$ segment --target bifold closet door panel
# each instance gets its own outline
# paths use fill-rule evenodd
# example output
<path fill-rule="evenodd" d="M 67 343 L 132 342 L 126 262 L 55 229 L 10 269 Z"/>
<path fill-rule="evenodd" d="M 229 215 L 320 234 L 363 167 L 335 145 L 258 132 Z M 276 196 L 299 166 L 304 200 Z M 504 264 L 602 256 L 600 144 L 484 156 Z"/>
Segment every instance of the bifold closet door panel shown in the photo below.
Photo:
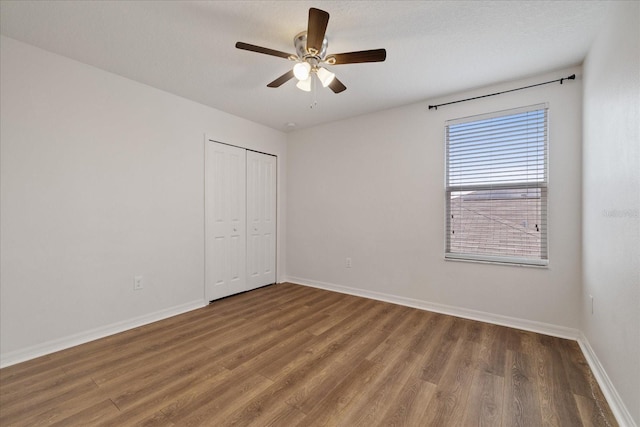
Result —
<path fill-rule="evenodd" d="M 255 152 L 247 151 L 247 289 L 253 289 L 276 282 L 276 183 L 277 157 Z"/>
<path fill-rule="evenodd" d="M 205 148 L 205 295 L 208 301 L 245 291 L 246 285 L 246 150 L 228 145 L 207 141 Z"/>

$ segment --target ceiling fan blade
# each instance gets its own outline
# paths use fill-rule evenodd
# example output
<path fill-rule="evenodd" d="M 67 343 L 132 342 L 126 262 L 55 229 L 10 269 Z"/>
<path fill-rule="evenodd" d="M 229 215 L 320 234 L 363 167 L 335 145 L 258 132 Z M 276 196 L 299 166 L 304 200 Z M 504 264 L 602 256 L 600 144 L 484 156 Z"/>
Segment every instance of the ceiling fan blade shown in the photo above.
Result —
<path fill-rule="evenodd" d="M 294 75 L 293 70 L 290 70 L 267 85 L 268 87 L 275 88 L 280 86 L 294 77 Z"/>
<path fill-rule="evenodd" d="M 287 59 L 293 55 L 284 52 L 271 49 L 242 42 L 237 42 L 235 47 L 239 49 L 251 51 L 268 55 L 280 57 Z"/>
<path fill-rule="evenodd" d="M 336 78 L 334 77 L 332 81 L 328 86 L 333 92 L 337 94 L 346 90 L 346 86 Z"/>
<path fill-rule="evenodd" d="M 310 8 L 309 13 L 307 35 L 307 51 L 312 54 L 316 54 L 321 51 L 329 18 L 329 13 L 315 8 Z"/>
<path fill-rule="evenodd" d="M 333 65 L 372 62 L 383 62 L 386 58 L 386 49 L 376 49 L 370 50 L 353 52 L 328 55 L 326 59 L 326 62 Z M 334 58 L 335 62 L 331 63 Z"/>

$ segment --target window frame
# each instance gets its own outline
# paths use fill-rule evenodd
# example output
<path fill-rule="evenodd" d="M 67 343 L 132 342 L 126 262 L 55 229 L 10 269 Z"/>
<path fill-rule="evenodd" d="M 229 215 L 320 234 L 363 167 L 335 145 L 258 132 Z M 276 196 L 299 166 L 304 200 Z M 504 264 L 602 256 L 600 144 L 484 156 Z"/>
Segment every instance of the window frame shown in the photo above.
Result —
<path fill-rule="evenodd" d="M 448 120 L 445 122 L 444 133 L 445 148 L 444 152 L 445 162 L 444 180 L 445 188 L 444 194 L 445 200 L 445 229 L 444 244 L 445 248 L 444 255 L 445 260 L 501 264 L 528 267 L 549 267 L 549 217 L 548 213 L 549 191 L 549 147 L 550 143 L 549 126 L 549 103 L 542 103 L 527 106 L 508 109 Z M 544 126 L 545 130 L 544 147 L 544 179 L 536 185 L 529 183 L 508 183 L 449 185 L 450 167 L 449 139 L 448 134 L 449 126 L 538 111 L 544 109 Z M 530 258 L 519 256 L 498 255 L 451 252 L 450 232 L 451 228 L 451 193 L 456 191 L 508 189 L 536 189 L 540 190 L 541 215 L 543 219 L 541 227 L 542 236 L 541 241 L 541 258 Z"/>

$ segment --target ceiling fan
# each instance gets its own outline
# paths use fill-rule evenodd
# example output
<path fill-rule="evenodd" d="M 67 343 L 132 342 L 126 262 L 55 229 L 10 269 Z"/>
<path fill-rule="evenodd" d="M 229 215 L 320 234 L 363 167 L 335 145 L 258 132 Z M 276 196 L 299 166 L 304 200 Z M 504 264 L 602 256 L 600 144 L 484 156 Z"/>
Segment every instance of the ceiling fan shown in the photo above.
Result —
<path fill-rule="evenodd" d="M 237 42 L 235 48 L 280 57 L 296 62 L 293 68 L 267 85 L 273 88 L 280 86 L 294 77 L 298 80 L 297 87 L 305 91 L 310 91 L 314 73 L 323 86 L 328 87 L 336 94 L 346 90 L 346 86 L 336 78 L 334 74 L 322 65 L 335 65 L 370 62 L 383 62 L 386 58 L 386 49 L 378 49 L 327 55 L 326 51 L 328 44 L 325 34 L 329 18 L 329 13 L 315 8 L 309 8 L 308 29 L 294 36 L 294 44 L 297 54 L 292 54 L 242 42 Z"/>

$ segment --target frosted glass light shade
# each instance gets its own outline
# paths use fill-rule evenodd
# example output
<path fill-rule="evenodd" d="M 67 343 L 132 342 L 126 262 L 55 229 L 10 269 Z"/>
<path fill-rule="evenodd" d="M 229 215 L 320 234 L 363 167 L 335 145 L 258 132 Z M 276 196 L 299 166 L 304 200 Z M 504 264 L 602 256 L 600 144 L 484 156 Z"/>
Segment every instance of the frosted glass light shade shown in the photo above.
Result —
<path fill-rule="evenodd" d="M 317 75 L 323 86 L 323 87 L 327 87 L 333 80 L 335 78 L 335 74 L 331 72 L 324 68 L 320 67 L 317 71 Z"/>
<path fill-rule="evenodd" d="M 308 76 L 306 80 L 300 80 L 296 85 L 298 88 L 304 91 L 309 92 L 311 91 L 311 76 Z"/>
<path fill-rule="evenodd" d="M 301 81 L 306 80 L 309 76 L 311 68 L 310 64 L 306 62 L 298 62 L 293 68 L 294 76 L 299 80 Z"/>

